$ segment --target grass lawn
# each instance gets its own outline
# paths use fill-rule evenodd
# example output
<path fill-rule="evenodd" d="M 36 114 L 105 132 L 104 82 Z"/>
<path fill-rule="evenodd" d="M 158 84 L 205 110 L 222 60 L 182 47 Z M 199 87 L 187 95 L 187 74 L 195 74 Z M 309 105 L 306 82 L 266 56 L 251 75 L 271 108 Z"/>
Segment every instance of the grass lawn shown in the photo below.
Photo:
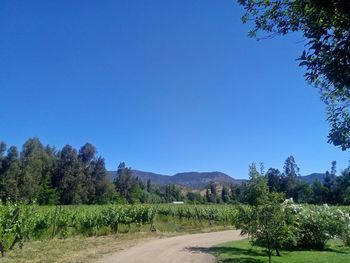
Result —
<path fill-rule="evenodd" d="M 293 250 L 291 251 L 281 250 L 281 257 L 273 256 L 272 258 L 272 262 L 302 263 L 304 262 L 311 263 L 346 263 L 350 262 L 350 247 L 344 247 L 341 242 L 331 241 L 326 249 L 322 251 L 314 250 Z M 226 263 L 257 263 L 268 262 L 268 258 L 263 248 L 257 247 L 252 247 L 247 239 L 239 241 L 235 241 L 218 245 L 212 248 L 212 252 L 217 258 L 219 262 Z"/>

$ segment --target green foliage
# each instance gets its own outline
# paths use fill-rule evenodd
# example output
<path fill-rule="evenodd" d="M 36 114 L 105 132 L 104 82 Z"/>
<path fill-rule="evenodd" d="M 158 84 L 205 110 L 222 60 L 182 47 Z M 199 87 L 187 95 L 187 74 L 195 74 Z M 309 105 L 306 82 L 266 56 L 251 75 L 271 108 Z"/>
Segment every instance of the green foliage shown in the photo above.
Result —
<path fill-rule="evenodd" d="M 228 225 L 232 225 L 235 220 L 236 212 L 235 207 L 229 206 L 186 206 L 162 205 L 158 206 L 144 205 L 92 205 L 86 206 L 82 205 L 76 206 L 48 206 L 26 205 L 13 204 L 9 202 L 5 205 L 0 205 L 0 248 L 4 252 L 12 248 L 18 244 L 21 248 L 26 240 L 40 240 L 57 237 L 61 238 L 65 238 L 69 236 L 82 234 L 88 236 L 115 233 L 120 232 L 121 227 L 130 229 L 133 224 L 137 229 L 144 225 L 149 225 L 150 229 L 154 231 L 154 221 L 157 215 L 159 217 L 165 216 L 173 220 L 200 222 L 205 221 L 211 224 Z"/>
<path fill-rule="evenodd" d="M 17 243 L 21 248 L 25 240 L 28 240 L 33 229 L 33 222 L 35 219 L 35 207 L 31 206 L 21 206 L 17 204 L 11 204 L 9 201 L 7 205 L 0 205 L 0 250 L 2 255 L 4 255 L 4 252 L 10 249 L 13 249 Z"/>
<path fill-rule="evenodd" d="M 296 224 L 296 233 L 298 246 L 304 248 L 309 248 L 324 249 L 328 240 L 336 238 L 342 238 L 345 244 L 348 244 L 347 239 L 350 233 L 350 218 L 348 213 L 345 213 L 339 209 L 332 208 L 326 205 L 305 207 L 292 205 L 292 209 L 294 210 L 296 219 L 295 226 Z"/>
<path fill-rule="evenodd" d="M 9 148 L 6 157 L 2 158 L 2 167 L 0 177 L 0 189 L 2 202 L 11 201 L 15 201 L 19 199 L 19 179 L 21 172 L 21 166 L 18 152 L 17 147 L 13 146 Z"/>
<path fill-rule="evenodd" d="M 266 172 L 265 177 L 266 177 L 270 193 L 271 192 L 277 192 L 281 191 L 280 186 L 281 188 L 281 174 L 279 170 L 277 169 L 271 168 Z"/>
<path fill-rule="evenodd" d="M 254 23 L 253 29 L 249 32 L 249 36 L 259 39 L 263 37 L 258 37 L 259 31 L 267 32 L 268 35 L 263 38 L 267 38 L 279 35 L 285 35 L 292 32 L 301 32 L 306 40 L 305 49 L 299 57 L 300 65 L 306 67 L 306 72 L 305 77 L 307 81 L 320 89 L 323 99 L 327 106 L 328 120 L 330 124 L 329 142 L 344 149 L 350 148 L 350 131 L 349 126 L 350 120 L 349 107 L 350 97 L 349 93 L 350 83 L 350 65 L 349 56 L 350 40 L 349 36 L 350 24 L 350 2 L 347 0 L 330 0 L 326 1 L 312 0 L 307 1 L 303 0 L 277 0 L 273 1 L 259 0 L 237 0 L 244 7 L 246 12 L 242 19 L 244 23 L 249 21 Z"/>
<path fill-rule="evenodd" d="M 79 151 L 79 155 L 73 147 L 66 145 L 62 150 L 57 152 L 55 149 L 49 146 L 44 147 L 38 138 L 30 138 L 24 144 L 19 155 L 17 148 L 13 146 L 9 148 L 5 156 L 6 146 L 2 141 L 0 144 L 0 189 L 1 199 L 2 203 L 20 201 L 24 203 L 32 203 L 37 201 L 40 205 L 53 204 L 103 203 L 111 202 L 114 191 L 110 182 L 103 158 L 96 156 L 96 148 L 87 142 Z"/>
<path fill-rule="evenodd" d="M 282 183 L 281 190 L 286 193 L 287 198 L 292 198 L 295 200 L 299 199 L 298 198 L 298 190 L 297 192 L 298 187 L 298 183 L 299 169 L 293 156 L 289 156 L 286 160 L 284 166 L 284 172 L 282 176 Z"/>
<path fill-rule="evenodd" d="M 266 202 L 266 199 L 268 196 L 269 189 L 267 183 L 266 177 L 262 174 L 259 173 L 256 168 L 255 163 L 252 163 L 249 167 L 249 175 L 250 179 L 247 184 L 245 195 L 245 200 L 248 204 L 255 205 L 261 204 Z"/>
<path fill-rule="evenodd" d="M 272 253 L 274 250 L 279 257 L 280 255 L 279 250 L 283 247 L 293 245 L 295 241 L 293 221 L 288 212 L 282 203 L 284 195 L 276 193 L 270 193 L 264 202 L 253 206 L 239 207 L 238 217 L 236 223 L 236 227 L 241 229 L 241 235 L 248 235 L 253 245 L 258 245 L 265 248 L 269 257 L 269 262 L 271 262 Z"/>

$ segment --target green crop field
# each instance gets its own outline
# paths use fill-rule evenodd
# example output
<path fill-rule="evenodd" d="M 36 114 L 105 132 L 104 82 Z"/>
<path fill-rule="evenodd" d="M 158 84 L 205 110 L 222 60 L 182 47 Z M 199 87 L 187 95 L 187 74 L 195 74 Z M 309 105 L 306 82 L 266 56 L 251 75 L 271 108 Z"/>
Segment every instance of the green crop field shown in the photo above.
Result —
<path fill-rule="evenodd" d="M 96 236 L 112 234 L 118 234 L 119 232 L 139 231 L 143 230 L 154 231 L 171 221 L 195 225 L 201 224 L 227 226 L 232 225 L 237 211 L 235 206 L 221 205 L 110 205 L 99 205 L 59 206 L 38 206 L 34 205 L 30 206 L 24 205 L 11 204 L 0 207 L 0 240 L 3 250 L 11 249 L 17 244 L 21 246 L 27 241 L 34 240 L 52 239 L 56 237 L 63 238 L 79 235 L 92 236 Z"/>
<path fill-rule="evenodd" d="M 66 244 L 78 238 L 82 244 L 89 241 L 89 237 L 118 236 L 135 233 L 190 233 L 199 232 L 205 229 L 213 230 L 232 229 L 236 223 L 239 205 L 175 205 L 171 204 L 149 205 L 87 205 L 65 206 L 47 206 L 8 204 L 0 206 L 0 239 L 2 251 L 7 255 L 14 257 L 11 250 L 29 246 L 30 250 L 37 241 L 49 241 L 40 247 L 46 247 L 46 254 L 50 254 L 50 244 L 59 244 L 59 240 L 67 240 Z M 259 260 L 250 262 L 259 262 L 265 258 L 262 249 L 258 248 L 253 250 L 247 241 L 226 244 L 213 249 L 213 253 L 223 262 L 232 262 L 227 259 L 240 262 L 239 259 L 248 256 L 249 260 Z M 299 256 L 307 258 L 321 254 L 330 258 L 340 260 L 328 262 L 346 262 L 342 259 L 350 254 L 350 250 L 337 246 L 332 240 L 329 247 L 324 252 L 316 251 L 294 251 L 282 252 L 288 256 L 289 262 L 298 262 Z M 349 206 L 333 206 L 332 210 L 341 210 L 348 213 L 350 210 Z M 16 256 L 26 257 L 23 253 L 29 254 L 34 252 L 16 252 Z M 317 206 L 309 205 L 304 205 L 304 209 L 317 208 Z M 283 256 L 281 260 L 287 257 Z"/>

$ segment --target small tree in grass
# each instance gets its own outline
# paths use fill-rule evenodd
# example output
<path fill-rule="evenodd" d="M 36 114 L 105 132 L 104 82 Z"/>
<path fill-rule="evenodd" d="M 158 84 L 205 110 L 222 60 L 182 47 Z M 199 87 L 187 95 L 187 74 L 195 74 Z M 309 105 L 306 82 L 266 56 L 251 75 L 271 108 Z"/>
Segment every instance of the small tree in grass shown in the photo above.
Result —
<path fill-rule="evenodd" d="M 284 207 L 283 203 L 284 195 L 277 193 L 270 193 L 263 204 L 248 206 L 243 206 L 239 208 L 237 227 L 241 229 L 241 235 L 248 235 L 253 245 L 258 245 L 266 248 L 270 263 L 272 262 L 272 255 L 274 250 L 277 256 L 281 256 L 279 250 L 284 246 L 295 243 L 292 220 L 289 216 Z"/>

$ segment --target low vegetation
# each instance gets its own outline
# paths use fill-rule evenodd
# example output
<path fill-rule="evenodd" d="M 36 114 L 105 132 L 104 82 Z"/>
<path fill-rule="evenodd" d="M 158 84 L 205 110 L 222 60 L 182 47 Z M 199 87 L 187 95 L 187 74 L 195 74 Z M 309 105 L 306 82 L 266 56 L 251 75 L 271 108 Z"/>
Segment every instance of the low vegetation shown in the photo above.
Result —
<path fill-rule="evenodd" d="M 163 232 L 174 231 L 180 232 L 186 229 L 182 226 L 189 226 L 186 230 L 192 231 L 196 229 L 217 226 L 230 226 L 234 221 L 237 211 L 234 207 L 228 206 L 185 206 L 163 205 L 158 206 L 152 205 L 113 205 L 79 206 L 45 206 L 9 204 L 0 206 L 0 237 L 1 253 L 11 250 L 17 245 L 21 248 L 26 241 L 35 240 L 47 240 L 55 238 L 64 238 L 82 235 L 87 236 L 97 236 L 130 232 L 154 232 L 160 230 Z"/>
<path fill-rule="evenodd" d="M 280 263 L 330 263 L 328 262 L 337 263 L 345 263 L 349 262 L 350 254 L 350 248 L 345 246 L 341 242 L 333 241 L 328 243 L 327 247 L 323 250 L 299 249 L 285 249 L 281 250 L 282 257 L 273 257 L 273 262 Z M 219 263 L 263 263 L 268 261 L 268 256 L 264 247 L 256 246 L 252 246 L 248 239 L 231 242 L 219 245 L 212 248 L 211 251 L 217 258 Z"/>

